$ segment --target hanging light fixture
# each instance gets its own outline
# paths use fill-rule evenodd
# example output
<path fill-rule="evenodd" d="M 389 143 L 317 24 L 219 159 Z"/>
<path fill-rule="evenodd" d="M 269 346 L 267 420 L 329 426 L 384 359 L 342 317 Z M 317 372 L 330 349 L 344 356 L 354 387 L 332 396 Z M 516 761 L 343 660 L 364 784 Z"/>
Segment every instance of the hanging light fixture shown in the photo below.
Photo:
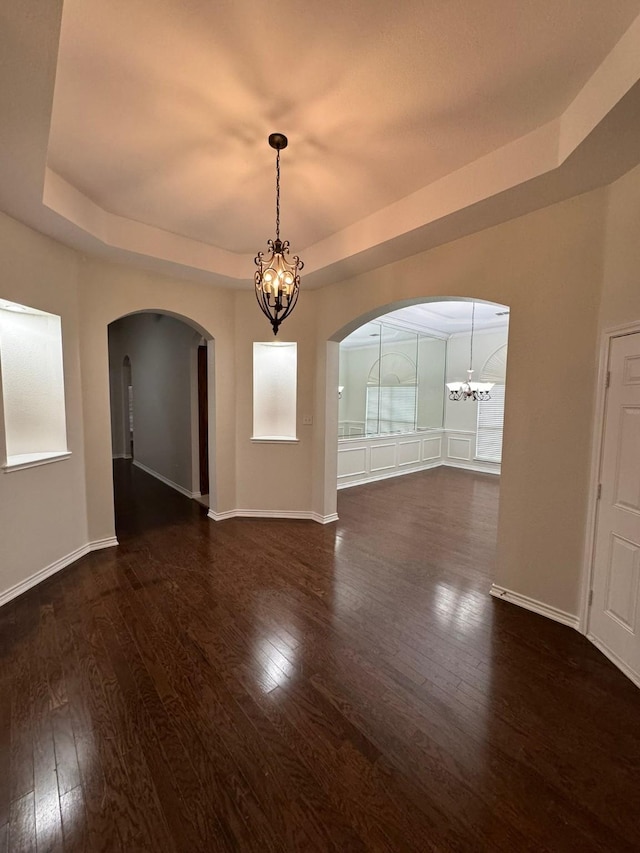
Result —
<path fill-rule="evenodd" d="M 276 336 L 280 323 L 292 312 L 298 299 L 300 279 L 300 273 L 304 265 L 298 256 L 289 257 L 289 241 L 280 241 L 280 151 L 288 146 L 287 136 L 280 133 L 273 133 L 268 137 L 269 145 L 277 151 L 276 162 L 276 239 L 267 241 L 268 249 L 267 257 L 261 250 L 256 256 L 255 263 L 258 269 L 255 273 L 255 291 L 258 304 L 271 323 Z"/>
<path fill-rule="evenodd" d="M 471 399 L 478 402 L 491 400 L 490 391 L 493 387 L 494 383 L 484 383 L 472 381 L 473 370 L 472 366 L 473 360 L 473 346 L 474 332 L 475 310 L 475 301 L 472 305 L 471 337 L 470 340 L 470 359 L 467 380 L 464 382 L 457 382 L 447 383 L 447 387 L 449 391 L 449 399 L 454 401 Z"/>

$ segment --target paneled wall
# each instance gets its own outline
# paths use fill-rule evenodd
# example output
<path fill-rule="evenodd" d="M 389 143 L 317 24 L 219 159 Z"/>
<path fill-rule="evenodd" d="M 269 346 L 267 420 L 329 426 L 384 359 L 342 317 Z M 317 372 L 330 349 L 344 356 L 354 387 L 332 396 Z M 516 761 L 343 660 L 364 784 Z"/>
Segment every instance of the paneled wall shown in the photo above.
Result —
<path fill-rule="evenodd" d="M 377 344 L 340 351 L 340 383 L 343 387 L 342 398 L 339 403 L 338 489 L 349 486 L 443 465 L 496 474 L 500 473 L 500 464 L 476 460 L 477 401 L 452 402 L 447 399 L 444 375 L 429 369 L 433 361 L 433 355 L 417 362 L 418 404 L 440 414 L 440 427 L 393 434 L 366 436 L 366 422 L 363 417 L 365 395 L 369 373 L 380 352 Z M 425 338 L 420 341 L 423 346 L 446 347 L 446 381 L 454 381 L 466 378 L 470 348 L 470 334 L 457 334 L 446 341 Z M 474 360 L 475 378 L 479 378 L 484 364 L 493 353 L 507 342 L 508 326 L 500 329 L 478 332 L 474 337 Z"/>
<path fill-rule="evenodd" d="M 475 432 L 469 432 L 441 429 L 393 435 L 345 439 L 340 441 L 338 447 L 338 489 L 444 465 L 495 474 L 500 474 L 500 464 L 475 461 Z"/>

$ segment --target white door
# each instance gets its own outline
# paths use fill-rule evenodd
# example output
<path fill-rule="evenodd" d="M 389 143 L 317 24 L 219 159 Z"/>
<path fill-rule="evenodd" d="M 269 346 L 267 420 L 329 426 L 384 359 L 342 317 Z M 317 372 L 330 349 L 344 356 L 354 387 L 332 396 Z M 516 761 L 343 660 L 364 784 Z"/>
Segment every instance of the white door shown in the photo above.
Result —
<path fill-rule="evenodd" d="M 593 581 L 593 595 L 588 634 L 640 687 L 640 332 L 611 339 L 609 356 L 609 386 L 606 403 L 600 480 L 601 486 L 596 533 Z"/>

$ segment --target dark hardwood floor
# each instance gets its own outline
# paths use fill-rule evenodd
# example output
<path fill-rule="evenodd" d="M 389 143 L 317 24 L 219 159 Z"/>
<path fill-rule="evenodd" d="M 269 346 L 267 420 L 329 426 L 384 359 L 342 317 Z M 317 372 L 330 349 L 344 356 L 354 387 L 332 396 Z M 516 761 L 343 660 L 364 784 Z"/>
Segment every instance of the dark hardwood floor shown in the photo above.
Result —
<path fill-rule="evenodd" d="M 486 475 L 439 469 L 344 491 L 339 494 L 340 522 L 325 527 L 306 521 L 232 520 L 216 524 L 206 519 L 205 510 L 123 461 L 116 463 L 119 547 L 92 554 L 0 609 L 0 851 L 153 851 L 157 853 L 212 851 L 638 851 L 640 847 L 640 692 L 577 632 L 488 596 L 495 541 L 498 481 Z"/>

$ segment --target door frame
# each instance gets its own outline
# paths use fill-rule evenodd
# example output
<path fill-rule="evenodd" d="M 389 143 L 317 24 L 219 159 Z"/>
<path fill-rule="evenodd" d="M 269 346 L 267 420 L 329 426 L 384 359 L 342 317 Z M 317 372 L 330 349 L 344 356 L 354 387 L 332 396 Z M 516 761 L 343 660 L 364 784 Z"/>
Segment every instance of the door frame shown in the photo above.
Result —
<path fill-rule="evenodd" d="M 598 360 L 597 379 L 594 416 L 594 430 L 592 442 L 586 527 L 580 610 L 578 630 L 598 646 L 589 632 L 589 621 L 590 611 L 589 598 L 593 582 L 595 549 L 598 515 L 598 485 L 600 481 L 606 407 L 607 375 L 611 341 L 615 338 L 640 333 L 640 320 L 603 330 L 601 335 Z"/>

